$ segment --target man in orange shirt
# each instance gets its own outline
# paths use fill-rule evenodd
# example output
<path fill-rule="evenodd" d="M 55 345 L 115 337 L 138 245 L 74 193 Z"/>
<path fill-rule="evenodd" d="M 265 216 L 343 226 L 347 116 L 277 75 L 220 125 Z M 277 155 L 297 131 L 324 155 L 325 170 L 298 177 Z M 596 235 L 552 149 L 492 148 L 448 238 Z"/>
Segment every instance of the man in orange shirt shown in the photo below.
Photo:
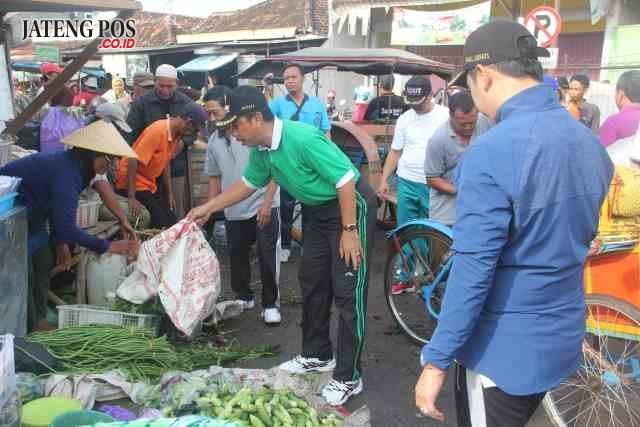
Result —
<path fill-rule="evenodd" d="M 175 204 L 171 185 L 170 162 L 181 138 L 185 136 L 194 135 L 206 124 L 207 114 L 203 108 L 193 102 L 184 106 L 183 110 L 175 117 L 159 120 L 153 123 L 144 130 L 133 145 L 133 149 L 137 155 L 138 159 L 121 159 L 118 165 L 116 176 L 116 184 L 117 192 L 127 198 L 133 217 L 137 216 L 142 207 L 146 207 L 151 216 L 151 226 L 155 228 L 167 228 L 178 222 L 174 212 Z M 157 192 L 156 180 L 162 175 L 167 198 L 160 196 Z"/>

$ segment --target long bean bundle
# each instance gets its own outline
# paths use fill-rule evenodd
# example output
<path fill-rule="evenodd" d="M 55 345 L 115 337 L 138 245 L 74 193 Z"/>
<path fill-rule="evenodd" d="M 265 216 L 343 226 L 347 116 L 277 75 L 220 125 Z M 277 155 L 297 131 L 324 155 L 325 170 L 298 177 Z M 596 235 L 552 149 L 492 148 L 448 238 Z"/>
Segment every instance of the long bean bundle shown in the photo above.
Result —
<path fill-rule="evenodd" d="M 156 379 L 166 372 L 174 370 L 187 371 L 206 368 L 212 365 L 225 365 L 238 361 L 273 356 L 274 352 L 269 349 L 243 350 L 234 343 L 222 348 L 204 344 L 192 344 L 176 351 L 165 336 L 155 338 L 152 332 L 147 330 L 105 325 L 92 325 L 65 328 L 52 331 L 35 333 L 29 336 L 30 340 L 45 346 L 53 357 L 58 360 L 65 371 L 73 373 L 101 373 L 119 369 L 132 381 L 147 381 Z"/>
<path fill-rule="evenodd" d="M 207 368 L 212 365 L 225 366 L 231 363 L 260 358 L 265 357 L 270 357 L 275 355 L 275 349 L 270 347 L 264 347 L 253 349 L 243 349 L 234 341 L 224 347 L 212 346 L 211 344 L 193 343 L 186 347 L 177 350 L 181 370 L 190 371 Z"/>
<path fill-rule="evenodd" d="M 32 334 L 29 339 L 45 346 L 54 358 L 59 360 L 64 369 L 71 372 L 91 373 L 100 373 L 120 368 L 131 380 L 146 380 L 158 377 L 178 364 L 178 356 L 165 337 L 154 338 L 153 333 L 147 330 L 104 325 L 98 326 L 91 325 L 65 328 L 52 331 Z"/>

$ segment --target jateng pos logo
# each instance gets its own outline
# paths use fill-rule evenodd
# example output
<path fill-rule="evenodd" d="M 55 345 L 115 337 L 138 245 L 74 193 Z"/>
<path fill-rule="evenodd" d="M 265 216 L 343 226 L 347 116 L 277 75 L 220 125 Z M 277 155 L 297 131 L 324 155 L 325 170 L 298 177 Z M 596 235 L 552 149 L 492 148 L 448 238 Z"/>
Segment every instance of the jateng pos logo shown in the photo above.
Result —
<path fill-rule="evenodd" d="M 90 19 L 42 19 L 38 20 L 22 20 L 22 42 L 28 38 L 44 41 L 61 40 L 77 40 L 98 38 L 102 40 L 99 49 L 129 49 L 135 47 L 135 39 L 136 33 L 135 20 L 131 19 L 126 20 Z"/>

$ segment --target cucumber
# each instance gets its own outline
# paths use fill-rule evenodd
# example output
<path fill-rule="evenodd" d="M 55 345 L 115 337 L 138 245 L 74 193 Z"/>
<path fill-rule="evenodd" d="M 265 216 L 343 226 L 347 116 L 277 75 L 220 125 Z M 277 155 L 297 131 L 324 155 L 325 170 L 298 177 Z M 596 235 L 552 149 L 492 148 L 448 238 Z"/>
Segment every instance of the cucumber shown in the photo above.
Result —
<path fill-rule="evenodd" d="M 256 403 L 257 415 L 260 419 L 266 426 L 271 425 L 270 417 L 267 412 L 263 403 L 259 398 Z"/>
<path fill-rule="evenodd" d="M 284 423 L 293 425 L 294 421 L 287 411 L 284 409 L 282 405 L 278 405 L 276 410 L 275 411 L 275 415 Z"/>
<path fill-rule="evenodd" d="M 291 408 L 287 410 L 289 414 L 294 415 L 307 416 L 307 413 L 301 409 L 299 408 Z"/>
<path fill-rule="evenodd" d="M 240 408 L 243 410 L 241 411 L 253 413 L 256 412 L 256 407 L 255 405 L 251 403 L 246 403 L 244 402 L 240 404 Z"/>
<path fill-rule="evenodd" d="M 249 420 L 251 424 L 252 427 L 266 427 L 266 425 L 257 417 L 253 415 L 249 415 Z"/>

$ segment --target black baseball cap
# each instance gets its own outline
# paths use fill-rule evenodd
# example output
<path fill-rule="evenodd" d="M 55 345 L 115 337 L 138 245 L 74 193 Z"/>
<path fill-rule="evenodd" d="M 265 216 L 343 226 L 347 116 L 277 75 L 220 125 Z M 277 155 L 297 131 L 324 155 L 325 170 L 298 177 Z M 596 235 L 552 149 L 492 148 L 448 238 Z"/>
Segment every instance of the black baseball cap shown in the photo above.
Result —
<path fill-rule="evenodd" d="M 229 110 L 223 121 L 216 122 L 216 126 L 220 128 L 224 128 L 230 125 L 242 115 L 258 112 L 265 113 L 263 112 L 269 111 L 269 106 L 263 93 L 257 87 L 246 85 L 235 87 L 232 93 L 229 102 Z"/>
<path fill-rule="evenodd" d="M 536 59 L 540 57 L 549 57 L 551 53 L 546 49 L 538 46 L 536 39 L 525 27 L 518 23 L 504 20 L 496 20 L 483 25 L 470 34 L 465 43 L 463 52 L 464 62 L 464 71 L 455 78 L 451 85 L 466 87 L 467 73 L 477 65 L 489 65 L 524 58 Z"/>
<path fill-rule="evenodd" d="M 431 83 L 429 79 L 425 77 L 421 76 L 414 76 L 409 79 L 405 85 L 404 96 L 406 103 L 410 105 L 416 105 L 420 104 L 424 101 L 427 96 L 431 95 Z"/>

